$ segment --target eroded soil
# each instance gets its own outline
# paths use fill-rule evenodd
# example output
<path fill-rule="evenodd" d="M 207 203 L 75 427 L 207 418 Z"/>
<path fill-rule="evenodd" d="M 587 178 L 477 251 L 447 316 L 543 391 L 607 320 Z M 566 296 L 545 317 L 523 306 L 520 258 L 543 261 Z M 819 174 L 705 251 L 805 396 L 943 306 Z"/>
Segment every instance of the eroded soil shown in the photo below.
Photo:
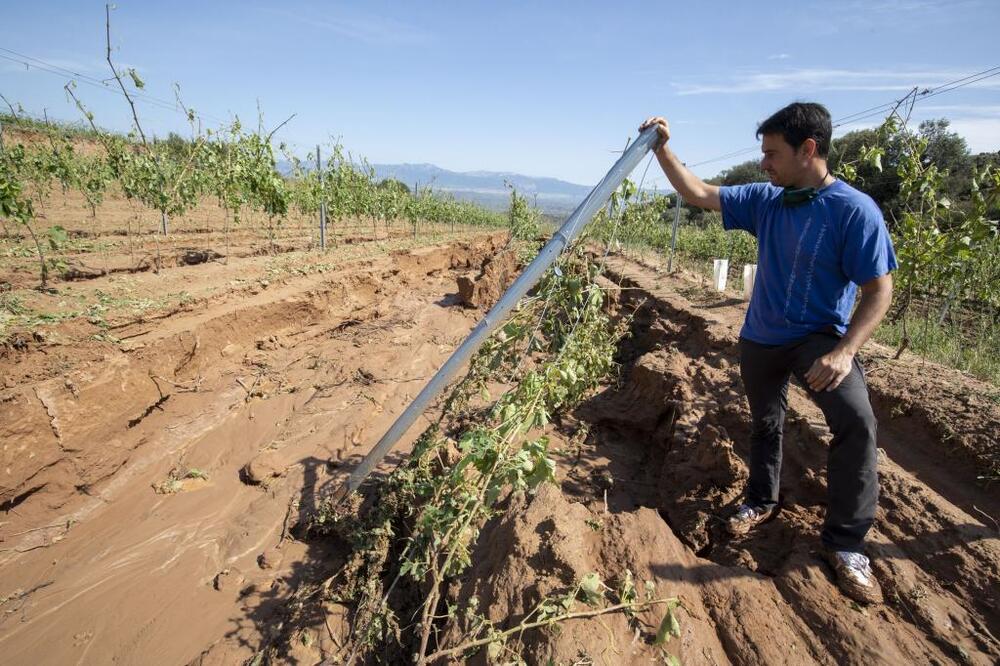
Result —
<path fill-rule="evenodd" d="M 264 647 L 277 645 L 280 663 L 337 663 L 349 654 L 349 618 L 342 607 L 295 593 L 330 576 L 343 562 L 342 546 L 328 539 L 299 539 L 292 528 L 376 440 L 483 313 L 459 303 L 458 286 L 482 308 L 500 292 L 482 279 L 509 280 L 511 271 L 483 268 L 500 239 L 388 255 L 175 313 L 128 346 L 81 345 L 58 373 L 44 344 L 3 360 L 4 371 L 19 378 L 0 394 L 4 471 L 0 587 L 0 647 L 8 663 L 243 663 Z M 991 388 L 940 367 L 866 347 L 869 383 L 879 420 L 881 500 L 869 550 L 888 599 L 884 606 L 862 608 L 839 595 L 828 567 L 816 556 L 825 500 L 826 432 L 822 416 L 799 387 L 792 388 L 786 432 L 781 513 L 746 538 L 732 539 L 722 529 L 745 484 L 749 417 L 739 378 L 736 340 L 745 304 L 703 292 L 693 280 L 613 258 L 608 265 L 623 311 L 635 311 L 632 336 L 621 347 L 622 378 L 550 429 L 560 479 L 532 496 L 510 497 L 505 514 L 485 527 L 470 568 L 449 592 L 460 603 L 475 595 L 498 628 L 512 626 L 543 597 L 594 571 L 611 582 L 627 568 L 662 595 L 679 596 L 682 634 L 666 648 L 686 664 L 998 663 L 1000 626 L 1000 497 L 975 478 L 985 461 L 995 459 L 1000 407 Z M 651 640 L 662 612 L 641 613 L 638 632 L 622 614 L 570 621 L 558 631 L 524 635 L 523 656 L 530 663 L 652 663 L 663 657 Z"/>
<path fill-rule="evenodd" d="M 867 348 L 868 381 L 879 419 L 881 499 L 876 524 L 869 537 L 873 566 L 889 599 L 884 607 L 861 608 L 838 594 L 829 568 L 816 556 L 825 502 L 825 456 L 829 437 L 821 414 L 799 386 L 792 387 L 784 448 L 782 512 L 748 537 L 736 540 L 725 533 L 723 520 L 740 500 L 747 473 L 749 415 L 740 384 L 736 343 L 743 307 L 633 264 L 617 261 L 612 268 L 630 302 L 644 301 L 622 360 L 628 366 L 621 388 L 600 394 L 577 415 L 591 430 L 564 482 L 564 500 L 579 502 L 598 515 L 603 510 L 600 484 L 611 478 L 607 499 L 609 515 L 646 516 L 648 524 L 623 536 L 625 540 L 660 539 L 670 544 L 646 569 L 664 589 L 678 588 L 688 612 L 679 656 L 693 663 L 995 663 L 1000 654 L 1000 543 L 995 489 L 976 483 L 974 463 L 995 449 L 1000 415 L 988 387 L 944 369 L 909 359 L 892 363 L 885 349 Z M 659 525 L 644 507 L 657 509 Z"/>
<path fill-rule="evenodd" d="M 325 272 L 287 279 L 267 288 L 237 289 L 162 319 L 125 326 L 118 333 L 124 344 L 103 343 L 73 335 L 74 329 L 55 331 L 49 337 L 73 342 L 38 344 L 22 351 L 8 349 L 2 363 L 9 387 L 0 392 L 0 439 L 3 443 L 0 534 L 0 647 L 4 663 L 187 663 L 222 636 L 239 634 L 245 626 L 259 640 L 265 621 L 243 611 L 240 600 L 249 586 L 280 589 L 324 561 L 287 534 L 332 471 L 359 458 L 476 323 L 476 314 L 460 305 L 455 282 L 466 271 L 476 272 L 501 247 L 502 239 L 482 235 L 477 241 L 382 254 Z"/>

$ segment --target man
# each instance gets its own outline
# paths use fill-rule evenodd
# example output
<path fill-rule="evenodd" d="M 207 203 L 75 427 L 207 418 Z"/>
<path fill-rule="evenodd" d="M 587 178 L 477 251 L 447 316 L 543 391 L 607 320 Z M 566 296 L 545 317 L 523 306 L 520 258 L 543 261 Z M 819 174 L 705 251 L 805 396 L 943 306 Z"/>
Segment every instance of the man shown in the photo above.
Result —
<path fill-rule="evenodd" d="M 836 574 L 839 588 L 850 598 L 867 603 L 881 603 L 883 594 L 863 552 L 864 538 L 874 520 L 878 489 L 876 466 L 876 423 L 856 354 L 888 310 L 892 293 L 891 271 L 897 266 L 893 249 L 881 212 L 871 198 L 830 175 L 827 162 L 832 133 L 830 113 L 816 103 L 794 103 L 778 111 L 759 126 L 756 135 L 762 139 L 762 168 L 771 182 L 729 187 L 710 186 L 686 169 L 669 147 L 670 130 L 665 118 L 649 118 L 640 129 L 655 126 L 661 138 L 654 153 L 671 183 L 687 203 L 721 212 L 725 229 L 744 229 L 758 238 L 758 274 L 740 337 L 741 373 L 752 416 L 750 471 L 745 499 L 729 522 L 730 533 L 741 536 L 776 513 L 779 494 L 782 434 L 789 376 L 794 373 L 823 412 L 833 436 L 828 456 L 828 506 L 822 537 L 824 552 Z M 851 316 L 858 285 L 861 289 L 861 301 Z"/>

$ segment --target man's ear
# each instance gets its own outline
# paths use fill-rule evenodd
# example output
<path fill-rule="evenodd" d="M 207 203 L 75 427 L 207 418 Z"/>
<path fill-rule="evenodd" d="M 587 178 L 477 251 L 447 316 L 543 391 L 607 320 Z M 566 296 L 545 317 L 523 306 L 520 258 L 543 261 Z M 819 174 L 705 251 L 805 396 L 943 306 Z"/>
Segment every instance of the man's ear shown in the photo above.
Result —
<path fill-rule="evenodd" d="M 806 138 L 799 147 L 799 152 L 803 157 L 810 158 L 816 157 L 817 153 L 818 145 L 814 138 Z"/>

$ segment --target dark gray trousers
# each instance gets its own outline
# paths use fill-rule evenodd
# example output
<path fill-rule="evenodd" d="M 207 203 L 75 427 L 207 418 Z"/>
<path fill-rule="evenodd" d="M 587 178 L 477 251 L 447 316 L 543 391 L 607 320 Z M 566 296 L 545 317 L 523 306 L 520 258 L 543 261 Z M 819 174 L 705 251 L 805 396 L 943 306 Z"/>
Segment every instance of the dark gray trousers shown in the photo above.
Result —
<path fill-rule="evenodd" d="M 827 465 L 828 505 L 822 536 L 823 545 L 828 548 L 860 552 L 863 548 L 864 538 L 874 521 L 878 492 L 876 440 L 876 425 L 862 368 L 855 358 L 851 372 L 835 390 L 816 392 L 809 388 L 803 377 L 815 360 L 833 350 L 840 338 L 832 333 L 818 332 L 786 345 L 764 345 L 740 338 L 741 374 L 752 415 L 750 467 L 746 503 L 760 507 L 773 507 L 778 503 L 783 428 L 787 403 L 788 382 L 791 374 L 796 376 L 822 411 L 833 437 L 829 450 Z"/>

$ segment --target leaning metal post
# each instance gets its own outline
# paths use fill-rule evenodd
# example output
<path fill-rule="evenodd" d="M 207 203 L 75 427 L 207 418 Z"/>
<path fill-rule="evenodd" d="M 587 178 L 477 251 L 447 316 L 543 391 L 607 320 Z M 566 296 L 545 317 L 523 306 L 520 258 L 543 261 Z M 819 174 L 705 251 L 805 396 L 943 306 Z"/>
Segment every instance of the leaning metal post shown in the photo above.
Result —
<path fill-rule="evenodd" d="M 670 254 L 669 257 L 667 271 L 672 273 L 673 262 L 675 251 L 681 210 L 683 203 L 682 197 L 679 192 L 675 192 L 675 214 L 672 231 Z"/>
<path fill-rule="evenodd" d="M 658 136 L 654 126 L 642 131 L 637 140 L 628 147 L 606 175 L 581 203 L 523 272 L 507 290 L 407 408 L 401 414 L 333 496 L 334 502 L 338 502 L 351 492 L 357 490 L 378 463 L 382 460 L 428 406 L 455 377 L 493 331 L 505 320 L 516 305 L 529 291 L 602 206 L 657 142 Z"/>

